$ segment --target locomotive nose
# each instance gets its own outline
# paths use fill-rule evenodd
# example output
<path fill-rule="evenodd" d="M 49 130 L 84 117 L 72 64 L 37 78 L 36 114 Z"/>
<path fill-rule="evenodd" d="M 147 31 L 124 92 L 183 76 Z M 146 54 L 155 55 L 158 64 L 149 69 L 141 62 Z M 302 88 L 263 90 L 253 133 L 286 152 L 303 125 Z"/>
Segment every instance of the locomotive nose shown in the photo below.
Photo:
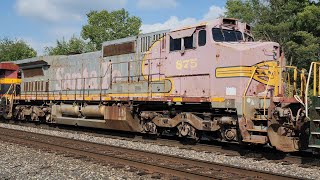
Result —
<path fill-rule="evenodd" d="M 257 62 L 268 61 L 278 60 L 280 57 L 280 47 L 278 43 L 272 42 L 247 42 L 243 43 L 218 43 L 217 46 L 217 57 L 224 59 L 224 60 L 229 63 L 225 65 L 234 64 L 237 62 L 238 65 L 253 65 L 257 63 Z M 230 62 L 230 59 L 233 59 L 232 62 Z"/>

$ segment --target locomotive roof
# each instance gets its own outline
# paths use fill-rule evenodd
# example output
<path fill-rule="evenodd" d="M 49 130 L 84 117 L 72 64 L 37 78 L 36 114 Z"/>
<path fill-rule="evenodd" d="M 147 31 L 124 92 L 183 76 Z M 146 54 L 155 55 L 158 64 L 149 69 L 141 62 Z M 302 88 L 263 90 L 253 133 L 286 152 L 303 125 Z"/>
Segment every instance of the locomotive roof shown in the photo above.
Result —
<path fill-rule="evenodd" d="M 76 55 L 65 55 L 47 56 L 40 56 L 32 58 L 24 59 L 23 60 L 11 61 L 12 62 L 20 66 L 26 65 L 29 64 L 31 65 L 32 64 L 36 65 L 43 64 L 43 62 L 47 62 L 45 63 L 50 64 L 51 61 L 62 58 L 77 56 L 79 56 L 79 54 L 74 54 Z M 101 51 L 97 51 L 93 52 L 84 53 L 81 55 L 88 55 L 101 54 Z"/>

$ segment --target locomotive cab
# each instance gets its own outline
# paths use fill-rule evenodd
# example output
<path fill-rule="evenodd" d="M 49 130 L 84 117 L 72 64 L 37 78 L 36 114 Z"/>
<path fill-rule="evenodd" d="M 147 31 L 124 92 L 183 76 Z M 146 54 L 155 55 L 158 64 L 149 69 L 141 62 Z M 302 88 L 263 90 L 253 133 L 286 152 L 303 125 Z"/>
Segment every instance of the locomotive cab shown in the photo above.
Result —
<path fill-rule="evenodd" d="M 16 84 L 18 84 L 22 81 L 21 80 L 18 76 L 19 72 L 19 66 L 13 63 L 0 63 L 0 95 L 3 96 L 14 93 L 14 88 L 12 87 Z M 18 93 L 17 91 L 16 93 Z"/>
<path fill-rule="evenodd" d="M 13 63 L 0 63 L 0 113 L 2 117 L 6 119 L 10 119 L 12 116 L 12 109 L 14 96 L 20 93 L 20 86 L 21 80 L 18 76 L 19 72 L 19 66 Z"/>

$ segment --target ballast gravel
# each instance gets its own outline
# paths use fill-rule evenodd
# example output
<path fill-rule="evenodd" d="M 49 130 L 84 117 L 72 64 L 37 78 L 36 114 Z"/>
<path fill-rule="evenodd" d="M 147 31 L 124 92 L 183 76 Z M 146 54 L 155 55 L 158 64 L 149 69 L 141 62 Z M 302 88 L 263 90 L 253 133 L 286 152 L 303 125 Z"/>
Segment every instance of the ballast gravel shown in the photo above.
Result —
<path fill-rule="evenodd" d="M 0 141 L 0 179 L 16 179 L 20 180 L 33 179 L 55 179 L 59 180 L 66 179 L 104 179 L 115 180 L 138 179 L 152 179 L 151 177 L 145 176 L 143 177 L 138 175 L 138 173 L 127 171 L 126 167 L 122 168 L 116 168 L 106 165 L 103 166 L 89 161 L 85 161 L 57 154 L 49 153 L 38 150 Z"/>
<path fill-rule="evenodd" d="M 320 179 L 320 167 L 301 167 L 297 164 L 290 164 L 290 165 L 279 163 L 272 162 L 268 160 L 259 160 L 252 158 L 246 158 L 239 156 L 227 156 L 223 154 L 219 153 L 197 152 L 193 150 L 182 149 L 177 147 L 160 146 L 155 144 L 140 142 L 135 142 L 128 140 L 123 140 L 104 137 L 99 137 L 91 135 L 75 132 L 74 133 L 43 129 L 7 124 L 0 123 L 0 127 L 25 131 L 62 137 L 78 140 L 110 145 L 154 152 L 195 159 L 226 164 L 253 169 L 294 176 L 304 179 Z"/>

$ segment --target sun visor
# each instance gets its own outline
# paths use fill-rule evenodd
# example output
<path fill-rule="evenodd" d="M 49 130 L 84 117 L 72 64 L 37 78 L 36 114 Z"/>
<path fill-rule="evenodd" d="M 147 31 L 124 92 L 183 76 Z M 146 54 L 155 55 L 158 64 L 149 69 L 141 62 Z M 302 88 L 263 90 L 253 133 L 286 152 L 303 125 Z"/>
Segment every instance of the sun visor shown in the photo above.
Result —
<path fill-rule="evenodd" d="M 185 37 L 191 37 L 194 32 L 195 32 L 196 28 L 196 27 L 188 29 L 187 29 L 176 31 L 170 33 L 170 35 L 173 39 L 177 39 Z"/>
<path fill-rule="evenodd" d="M 39 61 L 35 61 L 19 64 L 18 64 L 21 69 L 28 69 L 37 68 L 45 66 L 48 66 L 48 63 L 47 62 L 42 60 L 37 60 Z"/>

